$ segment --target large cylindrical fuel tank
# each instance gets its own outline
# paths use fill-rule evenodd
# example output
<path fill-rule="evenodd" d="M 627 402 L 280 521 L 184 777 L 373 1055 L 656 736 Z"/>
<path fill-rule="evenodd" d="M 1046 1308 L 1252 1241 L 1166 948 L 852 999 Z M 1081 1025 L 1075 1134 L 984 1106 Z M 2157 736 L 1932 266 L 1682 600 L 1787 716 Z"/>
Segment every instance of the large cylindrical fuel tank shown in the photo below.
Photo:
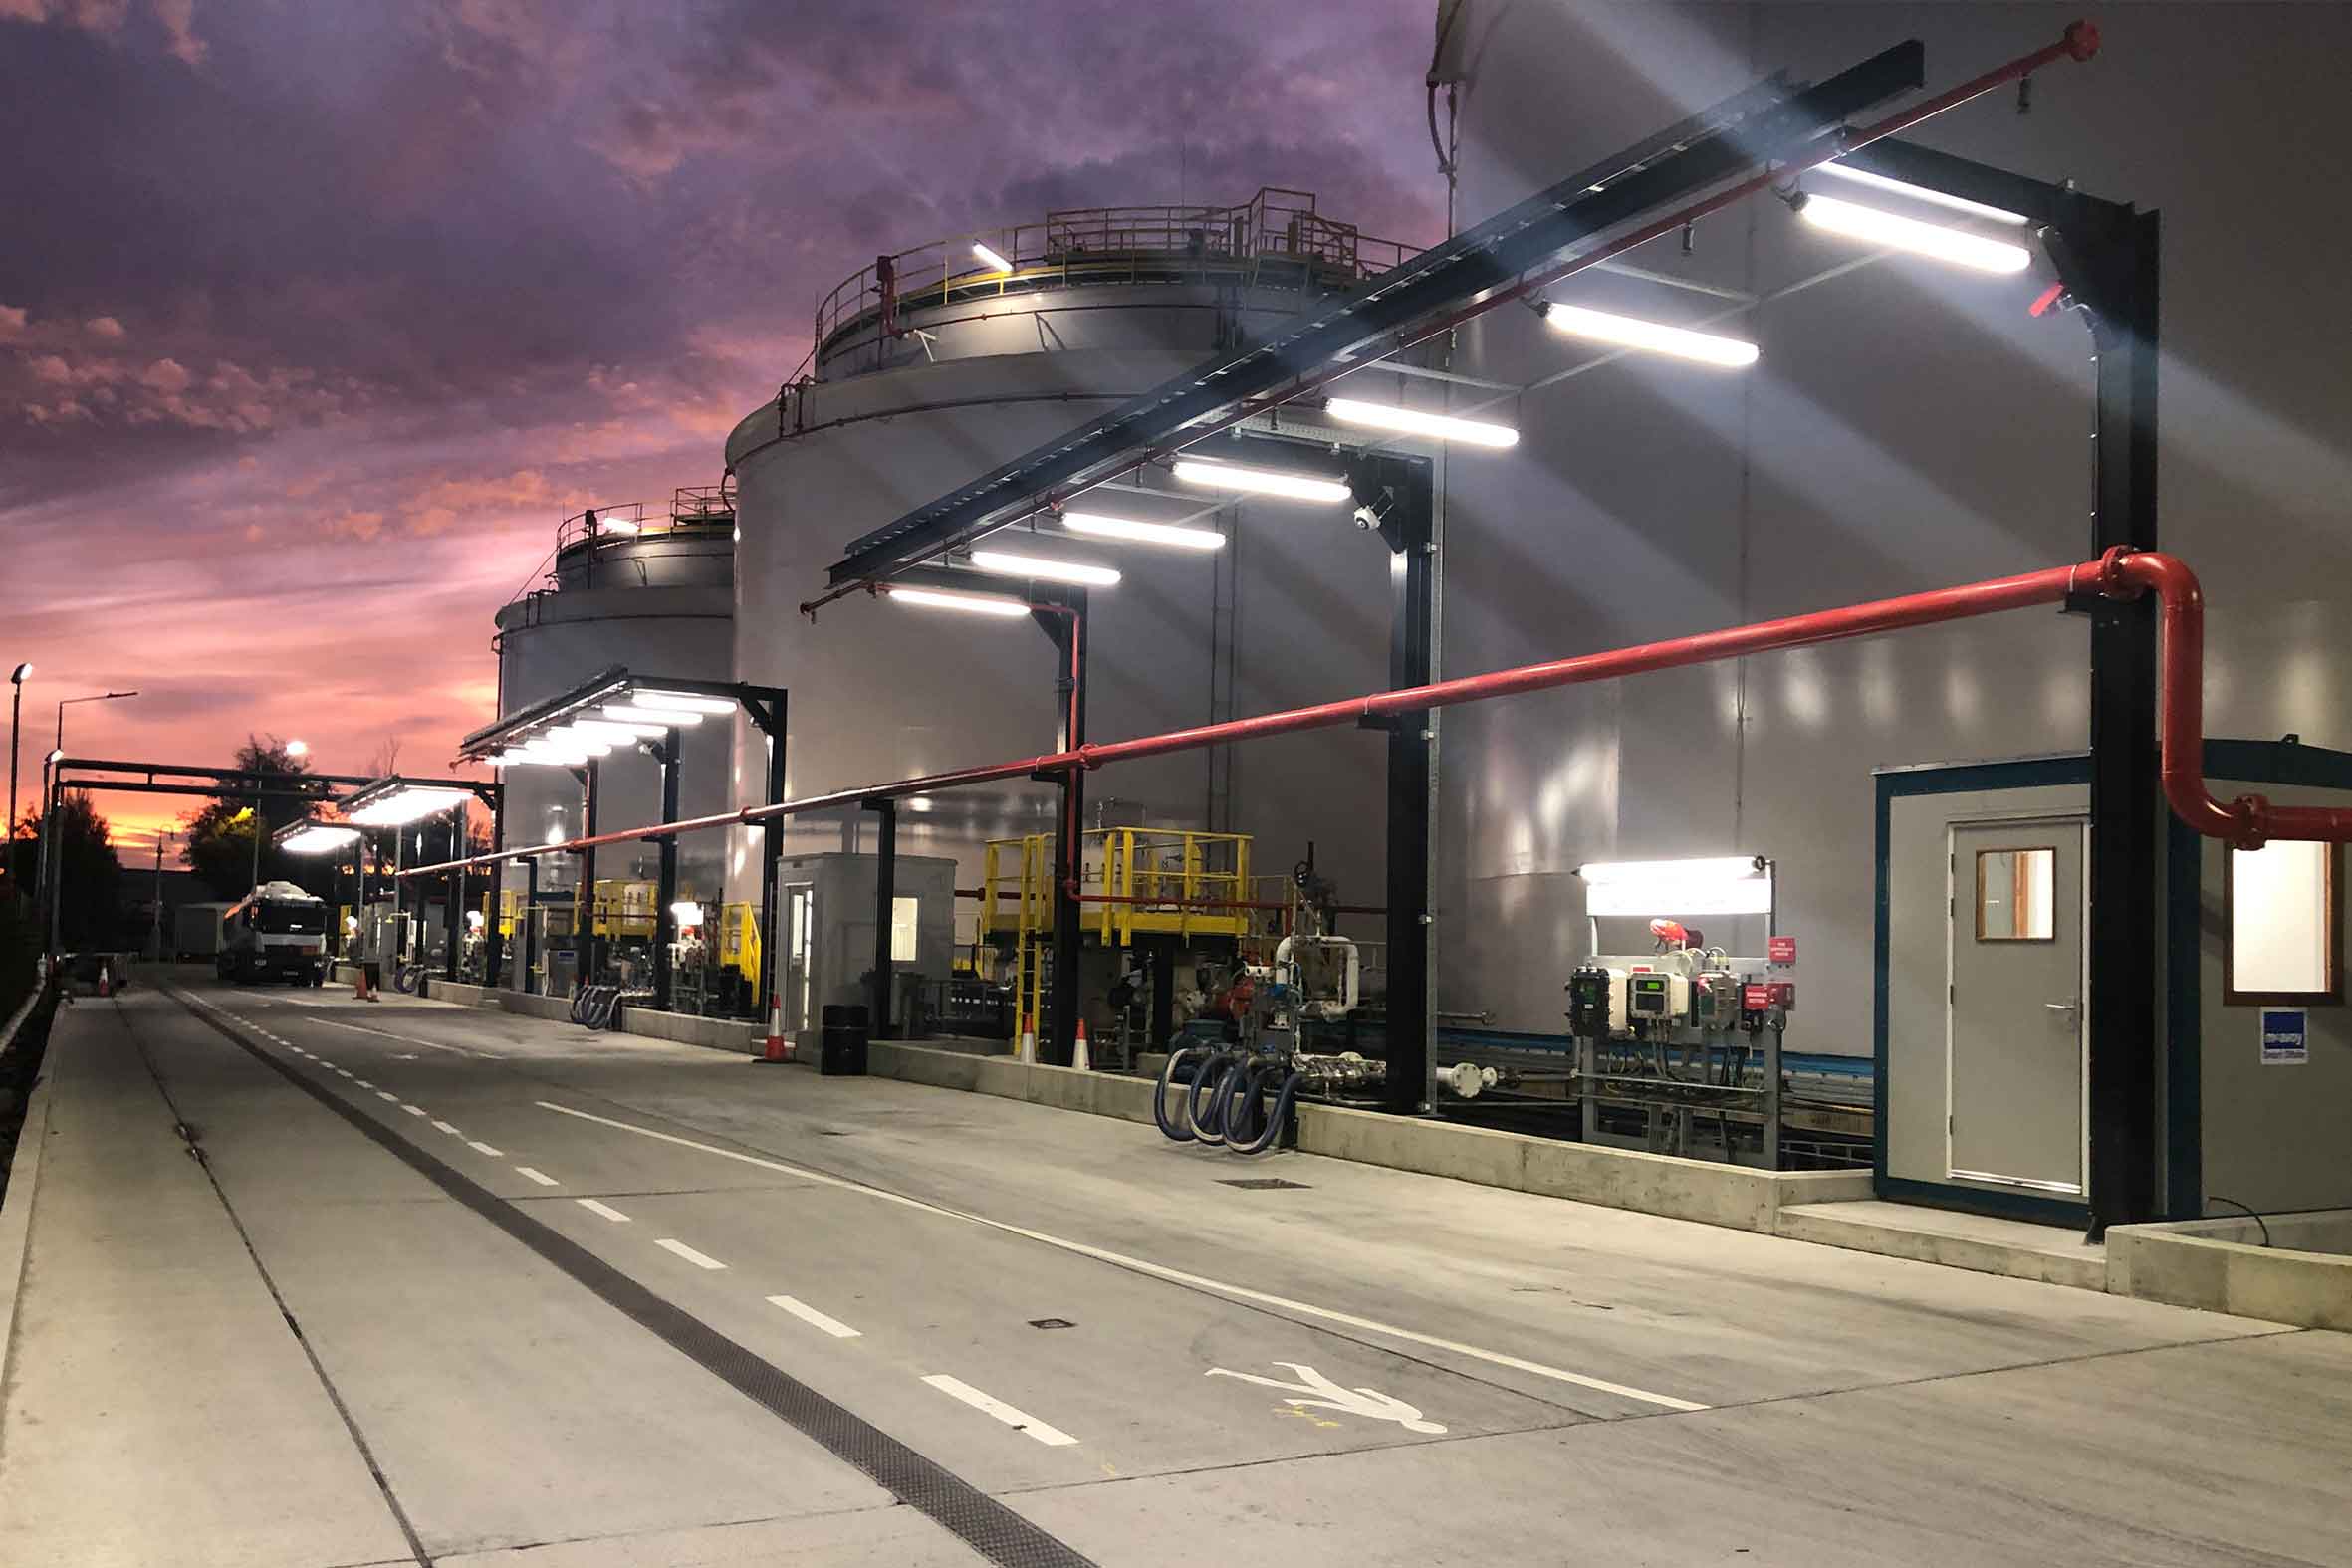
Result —
<path fill-rule="evenodd" d="M 733 518 L 719 490 L 680 490 L 669 507 L 601 506 L 565 521 L 545 584 L 505 605 L 497 615 L 501 718 L 563 693 L 615 665 L 647 678 L 728 680 L 733 659 Z M 507 799 L 504 845 L 540 844 L 584 830 L 582 788 L 569 770 L 517 766 L 503 771 Z M 641 754 L 616 749 L 598 761 L 597 827 L 606 831 L 659 821 L 658 765 Z M 706 814 L 726 808 L 732 735 L 725 722 L 704 722 L 681 734 L 680 815 Z M 723 845 L 714 833 L 681 840 L 680 885 L 683 894 L 715 899 L 721 888 Z M 598 879 L 652 879 L 657 846 L 643 843 L 612 846 L 598 852 Z M 571 886 L 577 862 L 567 855 L 542 861 L 541 887 Z"/>
<path fill-rule="evenodd" d="M 1028 619 L 979 619 L 857 594 L 804 616 L 848 542 L 1391 264 L 1399 252 L 1313 213 L 1310 198 L 1264 191 L 1238 209 L 1142 208 L 1069 215 L 980 238 L 1015 270 L 989 269 L 962 240 L 895 257 L 887 291 L 870 268 L 820 309 L 813 375 L 741 422 L 727 446 L 740 515 L 735 661 L 738 678 L 790 688 L 789 792 L 799 795 L 1052 750 L 1057 738 L 1058 660 L 1044 629 Z M 992 545 L 1116 565 L 1124 581 L 1089 591 L 1088 739 L 1115 739 L 1358 691 L 1386 680 L 1388 552 L 1341 505 L 1249 502 L 1178 488 L 1158 471 L 1087 496 L 1086 510 L 1225 531 L 1224 549 L 1196 553 L 1001 533 Z M 1305 736 L 1107 769 L 1088 779 L 1086 821 L 1255 833 L 1257 871 L 1283 873 L 1309 847 L 1355 900 L 1379 898 L 1382 793 L 1377 736 Z M 1052 792 L 1023 785 L 954 791 L 911 803 L 899 816 L 902 851 L 957 855 L 974 881 L 983 839 L 1048 829 Z M 736 800 L 760 798 L 762 751 L 739 726 Z M 838 846 L 853 826 L 797 817 L 794 848 Z M 756 893 L 755 839 L 742 833 L 732 863 L 730 897 Z"/>

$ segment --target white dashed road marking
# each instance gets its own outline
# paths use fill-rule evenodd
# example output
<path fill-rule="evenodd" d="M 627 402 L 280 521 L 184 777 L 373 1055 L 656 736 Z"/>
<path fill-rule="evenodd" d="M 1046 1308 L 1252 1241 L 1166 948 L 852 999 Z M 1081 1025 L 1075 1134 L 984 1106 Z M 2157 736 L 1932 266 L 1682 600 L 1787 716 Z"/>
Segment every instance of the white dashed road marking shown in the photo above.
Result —
<path fill-rule="evenodd" d="M 430 1123 L 435 1129 L 452 1136 L 463 1137 L 458 1128 L 448 1122 L 436 1119 Z"/>
<path fill-rule="evenodd" d="M 406 1113 L 420 1117 L 427 1117 L 427 1112 L 421 1107 L 412 1104 L 402 1103 L 401 1107 Z"/>
<path fill-rule="evenodd" d="M 769 1302 L 836 1338 L 860 1337 L 860 1332 L 789 1295 L 767 1296 Z"/>
<path fill-rule="evenodd" d="M 630 1223 L 630 1217 L 611 1207 L 591 1198 L 581 1198 L 576 1201 L 583 1207 L 606 1220 L 618 1223 Z"/>
<path fill-rule="evenodd" d="M 502 1158 L 502 1151 L 481 1141 L 468 1140 L 468 1147 L 479 1153 L 492 1158 Z"/>
<path fill-rule="evenodd" d="M 518 1165 L 514 1168 L 523 1176 L 540 1185 L 552 1187 L 560 1184 L 557 1180 L 531 1167 Z"/>
<path fill-rule="evenodd" d="M 655 1244 L 707 1270 L 725 1269 L 727 1265 L 702 1253 L 682 1242 L 671 1238 L 660 1238 Z"/>
<path fill-rule="evenodd" d="M 1047 1446 L 1070 1446 L 1078 1442 L 1075 1438 L 949 1375 L 935 1374 L 922 1378 L 924 1383 L 1020 1431 Z"/>
<path fill-rule="evenodd" d="M 397 1102 L 397 1096 L 389 1091 L 377 1090 L 376 1092 L 379 1098 L 388 1102 Z"/>
<path fill-rule="evenodd" d="M 1145 1275 L 1520 1371 L 1669 1409 L 1688 1412 L 1709 1410 L 1707 1405 L 1633 1387 L 1328 1307 L 1217 1279 L 998 1220 L 937 1205 L 836 1176 L 704 1143 L 546 1101 L 537 1101 L 541 1108 L 582 1120 L 902 1206 L 988 1228 Z"/>

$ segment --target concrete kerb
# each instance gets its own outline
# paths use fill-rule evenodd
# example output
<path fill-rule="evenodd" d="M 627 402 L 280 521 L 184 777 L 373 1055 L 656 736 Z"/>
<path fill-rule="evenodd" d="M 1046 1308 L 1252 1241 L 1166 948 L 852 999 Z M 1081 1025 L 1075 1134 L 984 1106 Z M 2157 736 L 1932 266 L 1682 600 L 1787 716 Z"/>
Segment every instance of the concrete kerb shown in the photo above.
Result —
<path fill-rule="evenodd" d="M 741 1021 L 653 1011 L 647 1008 L 623 1008 L 620 1018 L 620 1032 L 742 1054 L 752 1054 L 765 1038 L 759 1025 Z M 419 995 L 459 1006 L 491 1008 L 562 1022 L 570 1022 L 570 999 L 498 990 L 427 976 L 421 981 Z"/>
<path fill-rule="evenodd" d="M 31 1222 L 48 1128 L 50 1093 L 54 1073 L 46 1063 L 31 1088 L 18 1141 L 12 1158 L 4 1203 L 0 1201 L 0 1390 L 6 1390 L 13 1365 L 16 1317 L 29 1247 Z M 37 989 L 0 1031 L 0 1051 L 12 1044 L 42 993 Z"/>
<path fill-rule="evenodd" d="M 2235 1238 L 2256 1230 L 2249 1221 L 2228 1220 L 2114 1227 L 2107 1232 L 2107 1289 L 2117 1294 L 2305 1327 L 2352 1331 L 2352 1254 L 2309 1250 Z M 2297 1240 L 2297 1216 L 2268 1220 L 2275 1241 Z M 2312 1219 L 2324 1227 L 2338 1224 L 2339 1211 Z"/>
<path fill-rule="evenodd" d="M 1870 1197 L 1869 1172 L 1769 1172 L 1683 1158 L 1560 1142 L 1512 1133 L 1308 1104 L 1298 1111 L 1300 1151 L 1501 1188 L 1770 1233 L 1780 1207 Z M 887 1040 L 869 1045 L 868 1071 L 879 1075 L 1150 1125 L 1153 1080 L 944 1050 Z"/>

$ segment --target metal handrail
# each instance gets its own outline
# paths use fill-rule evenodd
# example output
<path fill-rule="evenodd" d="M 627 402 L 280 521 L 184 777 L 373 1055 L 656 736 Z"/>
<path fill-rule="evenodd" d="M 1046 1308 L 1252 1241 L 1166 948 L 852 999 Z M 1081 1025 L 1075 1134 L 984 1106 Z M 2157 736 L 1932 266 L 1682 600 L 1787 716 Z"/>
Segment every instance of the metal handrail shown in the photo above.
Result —
<path fill-rule="evenodd" d="M 1266 186 L 1239 206 L 1149 205 L 1055 210 L 1042 220 L 939 239 L 889 256 L 896 300 L 909 307 L 1093 282 L 1135 280 L 1145 260 L 1157 263 L 1149 270 L 1243 271 L 1264 282 L 1266 263 L 1305 265 L 1333 282 L 1352 283 L 1376 275 L 1419 253 L 1420 247 L 1363 236 L 1357 227 L 1320 215 L 1313 193 Z M 881 309 L 883 298 L 879 265 L 870 264 L 822 297 L 815 308 L 813 340 L 820 349 L 842 328 Z M 1014 265 L 1011 274 L 982 264 L 972 249 L 982 243 Z"/>

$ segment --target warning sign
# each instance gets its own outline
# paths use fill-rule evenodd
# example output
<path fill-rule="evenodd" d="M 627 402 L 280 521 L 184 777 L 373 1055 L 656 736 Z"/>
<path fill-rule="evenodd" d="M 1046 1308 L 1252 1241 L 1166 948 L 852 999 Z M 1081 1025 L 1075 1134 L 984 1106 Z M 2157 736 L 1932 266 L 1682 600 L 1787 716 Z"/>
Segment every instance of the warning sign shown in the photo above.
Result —
<path fill-rule="evenodd" d="M 1796 961 L 1796 938 L 1792 936 L 1776 936 L 1767 938 L 1767 960 L 1771 965 L 1792 966 Z"/>
<path fill-rule="evenodd" d="M 2308 1063 L 2307 1011 L 2301 1008 L 2260 1008 L 2260 1060 L 2263 1065 L 2299 1065 Z"/>

